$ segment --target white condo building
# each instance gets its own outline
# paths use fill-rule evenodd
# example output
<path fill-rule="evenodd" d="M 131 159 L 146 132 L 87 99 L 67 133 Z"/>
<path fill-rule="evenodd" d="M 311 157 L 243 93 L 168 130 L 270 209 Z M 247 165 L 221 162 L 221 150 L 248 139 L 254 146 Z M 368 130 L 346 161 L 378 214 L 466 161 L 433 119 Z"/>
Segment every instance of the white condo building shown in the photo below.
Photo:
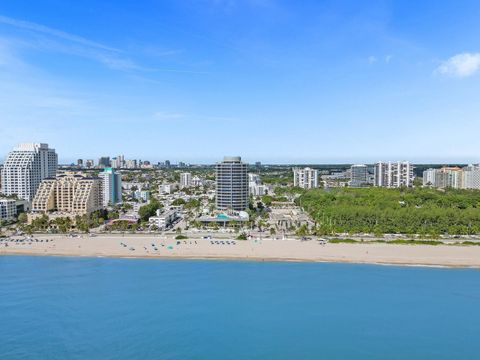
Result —
<path fill-rule="evenodd" d="M 20 198 L 28 201 L 32 201 L 40 184 L 43 179 L 55 177 L 58 165 L 58 158 L 54 149 L 49 149 L 48 144 L 34 143 L 23 143 L 14 148 L 7 156 L 4 165 L 1 176 L 2 180 L 2 193 L 6 195 L 16 195 Z"/>
<path fill-rule="evenodd" d="M 261 178 L 260 175 L 252 173 L 248 173 L 249 183 L 249 194 L 253 196 L 262 196 L 267 194 L 268 192 L 268 188 L 267 186 L 262 184 Z"/>
<path fill-rule="evenodd" d="M 462 169 L 458 167 L 443 167 L 439 169 L 433 169 L 435 168 L 428 169 L 423 172 L 423 186 L 430 186 L 438 188 L 447 188 L 470 189 L 480 189 L 480 165 L 470 165 Z"/>
<path fill-rule="evenodd" d="M 463 188 L 468 189 L 480 189 L 480 165 L 469 165 L 469 166 L 463 169 Z"/>
<path fill-rule="evenodd" d="M 374 171 L 374 185 L 380 187 L 397 188 L 403 186 L 409 187 L 413 186 L 414 174 L 414 167 L 407 160 L 402 162 L 379 162 L 375 164 Z"/>
<path fill-rule="evenodd" d="M 318 170 L 307 167 L 305 168 L 293 168 L 294 180 L 294 186 L 306 189 L 318 188 Z"/>
<path fill-rule="evenodd" d="M 187 172 L 180 174 L 180 188 L 188 188 L 192 186 L 192 174 Z"/>

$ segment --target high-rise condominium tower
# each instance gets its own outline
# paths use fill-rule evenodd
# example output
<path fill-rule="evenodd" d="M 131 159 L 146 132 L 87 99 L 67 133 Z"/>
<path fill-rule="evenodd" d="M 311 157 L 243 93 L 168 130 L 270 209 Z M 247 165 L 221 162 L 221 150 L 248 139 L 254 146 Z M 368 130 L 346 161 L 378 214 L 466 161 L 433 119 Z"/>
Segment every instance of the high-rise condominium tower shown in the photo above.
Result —
<path fill-rule="evenodd" d="M 192 186 L 192 177 L 191 173 L 186 172 L 180 174 L 180 188 L 188 188 Z"/>
<path fill-rule="evenodd" d="M 379 162 L 375 164 L 374 171 L 374 185 L 382 187 L 397 188 L 403 186 L 409 187 L 413 186 L 414 174 L 414 168 L 407 160 L 402 162 Z"/>
<path fill-rule="evenodd" d="M 363 164 L 358 164 L 360 165 L 352 165 L 350 169 L 350 186 L 353 187 L 362 187 L 367 185 L 368 183 L 368 173 L 367 166 Z"/>
<path fill-rule="evenodd" d="M 23 143 L 14 148 L 7 156 L 2 171 L 2 193 L 6 195 L 16 195 L 20 198 L 28 201 L 32 201 L 40 184 L 43 179 L 55 177 L 58 165 L 58 158 L 54 149 L 49 149 L 48 144 L 32 143 Z"/>
<path fill-rule="evenodd" d="M 99 176 L 103 181 L 103 202 L 104 206 L 113 205 L 117 204 L 122 202 L 122 184 L 121 175 L 112 168 L 105 168 L 104 172 L 100 173 Z"/>
<path fill-rule="evenodd" d="M 312 169 L 307 167 L 305 168 L 293 168 L 294 180 L 294 186 L 306 189 L 309 189 L 318 187 L 318 170 Z"/>
<path fill-rule="evenodd" d="M 224 157 L 223 161 L 216 164 L 216 207 L 220 210 L 227 210 L 244 211 L 248 206 L 248 168 L 247 164 L 242 162 L 240 157 Z"/>

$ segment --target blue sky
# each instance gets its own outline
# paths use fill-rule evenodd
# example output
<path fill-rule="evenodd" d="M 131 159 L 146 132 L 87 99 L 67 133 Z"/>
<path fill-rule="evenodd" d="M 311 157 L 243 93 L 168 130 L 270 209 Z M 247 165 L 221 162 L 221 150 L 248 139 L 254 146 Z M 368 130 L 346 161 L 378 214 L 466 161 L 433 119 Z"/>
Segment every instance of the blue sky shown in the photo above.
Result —
<path fill-rule="evenodd" d="M 480 1 L 378 1 L 184 0 L 144 1 L 108 0 L 16 0 L 0 2 L 0 154 L 4 155 L 18 142 L 47 142 L 56 149 L 62 161 L 121 154 L 129 158 L 200 162 L 213 162 L 228 154 L 237 154 L 252 162 L 367 162 L 405 159 L 420 162 L 480 162 L 480 102 Z"/>

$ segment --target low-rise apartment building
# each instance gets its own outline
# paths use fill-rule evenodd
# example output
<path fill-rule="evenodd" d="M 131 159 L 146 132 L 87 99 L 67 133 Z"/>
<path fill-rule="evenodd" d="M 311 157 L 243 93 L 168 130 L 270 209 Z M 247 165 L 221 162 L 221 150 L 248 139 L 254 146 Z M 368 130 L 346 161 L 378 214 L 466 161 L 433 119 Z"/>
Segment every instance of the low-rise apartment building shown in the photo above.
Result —
<path fill-rule="evenodd" d="M 14 199 L 0 199 L 0 220 L 4 220 L 6 221 L 10 220 L 14 220 L 17 214 L 17 209 L 16 200 Z"/>
<path fill-rule="evenodd" d="M 178 213 L 174 210 L 167 210 L 162 212 L 162 210 L 158 209 L 155 216 L 149 218 L 149 222 L 150 226 L 154 226 L 159 230 L 163 231 L 169 229 L 173 224 L 178 217 Z"/>

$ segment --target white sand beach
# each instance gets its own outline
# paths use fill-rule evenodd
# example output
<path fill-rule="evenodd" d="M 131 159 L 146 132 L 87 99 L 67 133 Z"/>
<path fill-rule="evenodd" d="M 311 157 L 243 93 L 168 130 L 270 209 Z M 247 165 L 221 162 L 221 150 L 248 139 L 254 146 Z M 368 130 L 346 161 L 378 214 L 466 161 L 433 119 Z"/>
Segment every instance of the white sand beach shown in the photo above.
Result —
<path fill-rule="evenodd" d="M 480 246 L 459 246 L 442 245 L 438 246 L 420 245 L 398 245 L 373 243 L 351 244 L 328 244 L 322 245 L 316 241 L 280 240 L 218 240 L 196 239 L 176 240 L 172 237 L 125 234 L 115 235 L 111 234 L 92 237 L 82 235 L 73 238 L 61 235 L 37 235 L 30 241 L 17 242 L 5 238 L 0 244 L 0 255 L 13 255 L 18 254 L 33 255 L 82 256 L 165 258 L 241 259 L 247 259 L 263 261 L 299 261 L 369 263 L 461 267 L 480 267 Z"/>

